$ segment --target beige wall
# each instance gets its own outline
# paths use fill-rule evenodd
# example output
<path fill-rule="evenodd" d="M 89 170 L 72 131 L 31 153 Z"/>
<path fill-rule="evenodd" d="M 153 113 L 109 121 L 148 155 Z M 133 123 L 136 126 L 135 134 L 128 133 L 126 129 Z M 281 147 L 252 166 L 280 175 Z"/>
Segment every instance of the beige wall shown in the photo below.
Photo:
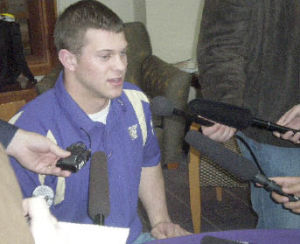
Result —
<path fill-rule="evenodd" d="M 166 61 L 173 63 L 193 58 L 195 57 L 196 43 L 200 26 L 200 22 L 202 10 L 203 0 L 146 0 L 146 10 L 147 16 L 146 18 L 148 30 L 149 31 L 153 47 L 153 52 Z"/>
<path fill-rule="evenodd" d="M 195 60 L 196 52 L 196 47 L 201 18 L 202 14 L 203 0 L 101 0 L 101 2 L 105 4 L 116 12 L 125 22 L 136 21 L 140 21 L 147 25 L 152 44 L 154 54 L 160 57 L 165 61 L 173 63 L 189 59 Z M 62 12 L 65 7 L 78 0 L 57 0 L 58 13 Z"/>
<path fill-rule="evenodd" d="M 134 6 L 134 1 L 136 0 L 103 0 L 99 1 L 106 5 L 113 10 L 121 17 L 123 21 L 128 22 L 134 21 L 135 19 Z M 77 2 L 79 0 L 55 0 L 57 1 L 57 5 L 58 13 L 60 13 L 68 6 L 73 3 Z M 140 0 L 143 1 L 145 0 Z"/>

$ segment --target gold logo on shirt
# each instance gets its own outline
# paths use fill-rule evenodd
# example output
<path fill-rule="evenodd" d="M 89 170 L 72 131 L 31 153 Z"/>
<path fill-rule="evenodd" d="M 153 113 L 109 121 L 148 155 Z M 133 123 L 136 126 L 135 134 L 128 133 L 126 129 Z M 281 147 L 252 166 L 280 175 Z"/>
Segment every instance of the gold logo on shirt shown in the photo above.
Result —
<path fill-rule="evenodd" d="M 128 129 L 129 134 L 132 140 L 134 140 L 138 138 L 137 128 L 137 124 L 130 126 Z"/>

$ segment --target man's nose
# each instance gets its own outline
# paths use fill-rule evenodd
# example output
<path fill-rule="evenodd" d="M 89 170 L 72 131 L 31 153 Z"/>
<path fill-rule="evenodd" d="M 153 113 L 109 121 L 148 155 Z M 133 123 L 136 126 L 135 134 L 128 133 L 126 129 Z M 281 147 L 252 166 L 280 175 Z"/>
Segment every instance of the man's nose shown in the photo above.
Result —
<path fill-rule="evenodd" d="M 114 65 L 117 70 L 124 71 L 127 67 L 127 59 L 126 55 L 124 55 L 120 54 L 122 55 L 117 55 L 115 56 Z"/>

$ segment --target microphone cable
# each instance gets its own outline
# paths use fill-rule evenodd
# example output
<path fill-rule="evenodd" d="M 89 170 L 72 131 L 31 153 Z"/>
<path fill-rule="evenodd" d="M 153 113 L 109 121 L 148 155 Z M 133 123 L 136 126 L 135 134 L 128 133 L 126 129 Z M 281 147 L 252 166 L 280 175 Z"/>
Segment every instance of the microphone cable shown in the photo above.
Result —
<path fill-rule="evenodd" d="M 92 141 L 91 143 L 91 138 L 89 134 L 84 128 L 80 127 L 80 131 L 81 130 L 87 135 L 89 142 L 89 149 L 91 149 L 92 143 L 91 145 Z"/>
<path fill-rule="evenodd" d="M 264 172 L 258 162 L 257 158 L 255 154 L 249 145 L 245 140 L 245 139 L 241 137 L 242 136 L 236 134 L 235 136 L 237 140 L 239 140 L 246 148 L 249 152 L 252 157 L 254 162 L 258 168 L 261 173 L 265 175 Z"/>

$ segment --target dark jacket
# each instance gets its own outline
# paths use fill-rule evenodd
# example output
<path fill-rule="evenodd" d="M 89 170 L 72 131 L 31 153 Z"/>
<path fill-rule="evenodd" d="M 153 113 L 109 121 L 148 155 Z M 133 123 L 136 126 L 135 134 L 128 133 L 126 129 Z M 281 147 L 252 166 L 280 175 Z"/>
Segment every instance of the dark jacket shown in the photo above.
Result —
<path fill-rule="evenodd" d="M 2 145 L 6 148 L 15 134 L 18 128 L 15 126 L 8 123 L 4 121 L 0 120 L 0 141 Z"/>
<path fill-rule="evenodd" d="M 202 96 L 206 98 L 249 108 L 255 117 L 270 121 L 275 122 L 288 110 L 294 105 L 300 103 L 299 84 L 300 52 L 300 0 L 206 0 L 204 8 L 198 46 L 199 78 L 202 89 Z M 248 128 L 244 132 L 250 137 L 260 142 L 287 147 L 294 147 L 295 145 L 287 141 L 281 140 L 273 136 L 271 132 L 262 129 Z"/>

